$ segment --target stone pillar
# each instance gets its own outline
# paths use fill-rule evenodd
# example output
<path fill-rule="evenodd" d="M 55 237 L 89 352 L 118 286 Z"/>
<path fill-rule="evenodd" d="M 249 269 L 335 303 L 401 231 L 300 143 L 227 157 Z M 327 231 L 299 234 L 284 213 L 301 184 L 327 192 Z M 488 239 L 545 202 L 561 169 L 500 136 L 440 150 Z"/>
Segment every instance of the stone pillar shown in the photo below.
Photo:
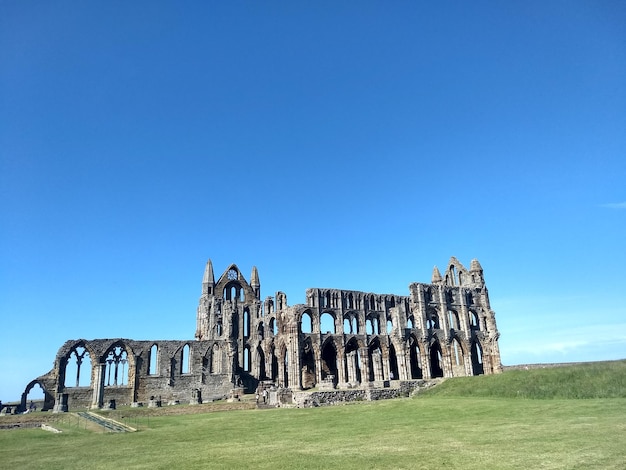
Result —
<path fill-rule="evenodd" d="M 445 286 L 439 286 L 439 292 L 438 290 L 439 298 L 439 308 L 440 324 L 440 328 L 446 332 L 446 336 L 448 335 L 449 329 L 448 321 L 447 316 L 447 300 L 445 294 Z"/>
<path fill-rule="evenodd" d="M 469 312 L 469 310 L 466 301 L 467 300 L 466 293 L 461 287 L 459 290 L 461 309 L 461 313 L 460 311 L 461 318 L 459 318 L 460 328 L 465 332 L 466 338 L 470 337 Z"/>
<path fill-rule="evenodd" d="M 398 366 L 398 371 L 399 377 L 396 379 L 403 380 L 410 380 L 410 359 L 407 360 L 409 352 L 405 342 L 401 348 L 396 348 L 397 353 L 396 358 Z"/>
<path fill-rule="evenodd" d="M 377 349 L 372 352 L 373 369 L 374 375 L 374 381 L 383 381 L 383 372 L 382 355 L 379 349 Z"/>
<path fill-rule="evenodd" d="M 451 345 L 447 343 L 444 345 L 439 345 L 444 347 L 442 347 L 442 361 L 443 377 L 453 377 L 452 357 L 450 351 Z"/>
<path fill-rule="evenodd" d="M 105 377 L 106 367 L 106 363 L 100 363 L 95 365 L 94 366 L 94 375 L 93 394 L 91 408 L 93 409 L 102 408 L 103 406 Z"/>
<path fill-rule="evenodd" d="M 292 336 L 288 341 L 288 384 L 286 384 L 286 387 L 294 389 L 301 389 L 300 358 L 298 352 L 298 343 L 296 339 Z"/>
<path fill-rule="evenodd" d="M 356 365 L 356 351 L 352 351 L 346 354 L 347 376 L 347 382 L 355 383 L 357 382 Z"/>
<path fill-rule="evenodd" d="M 337 349 L 336 353 L 337 373 L 338 377 L 337 378 L 337 384 L 344 384 L 349 381 L 346 376 L 346 371 L 344 358 L 345 356 L 345 350 L 343 347 Z"/>
<path fill-rule="evenodd" d="M 369 363 L 368 350 L 366 347 L 359 349 L 359 356 L 361 360 L 361 383 L 368 382 L 370 381 L 369 374 Z"/>
<path fill-rule="evenodd" d="M 430 359 L 430 348 L 428 344 L 424 344 L 424 348 L 425 354 L 421 354 L 420 350 L 420 355 L 422 366 L 422 371 L 423 379 L 428 379 L 432 378 L 431 366 Z"/>

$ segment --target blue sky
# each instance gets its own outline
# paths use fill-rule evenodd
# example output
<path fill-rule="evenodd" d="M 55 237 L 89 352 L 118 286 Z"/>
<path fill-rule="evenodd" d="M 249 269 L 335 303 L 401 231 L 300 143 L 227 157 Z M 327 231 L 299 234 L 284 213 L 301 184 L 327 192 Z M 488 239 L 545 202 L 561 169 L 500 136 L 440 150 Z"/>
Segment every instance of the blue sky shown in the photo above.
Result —
<path fill-rule="evenodd" d="M 27 383 L 50 369 L 58 348 L 69 338 L 192 339 L 195 331 L 195 313 L 205 261 L 211 257 L 217 276 L 234 261 L 248 277 L 253 264 L 258 266 L 263 297 L 286 291 L 290 305 L 303 302 L 307 287 L 330 287 L 407 295 L 410 282 L 429 282 L 434 264 L 443 269 L 452 255 L 468 266 L 473 257 L 482 263 L 500 333 L 503 364 L 626 359 L 626 157 L 626 4 L 618 1 L 404 2 L 74 2 L 4 1 L 0 5 L 0 310 L 3 332 L 0 348 L 0 400 L 17 400 Z"/>

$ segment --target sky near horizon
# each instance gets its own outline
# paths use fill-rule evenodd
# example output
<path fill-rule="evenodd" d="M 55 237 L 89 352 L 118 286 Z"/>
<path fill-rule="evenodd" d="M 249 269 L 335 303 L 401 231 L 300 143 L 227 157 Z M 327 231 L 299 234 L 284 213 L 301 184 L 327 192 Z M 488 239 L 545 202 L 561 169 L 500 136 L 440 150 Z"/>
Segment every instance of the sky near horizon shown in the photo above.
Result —
<path fill-rule="evenodd" d="M 503 364 L 626 359 L 626 30 L 626 3 L 617 1 L 405 2 L 239 2 L 0 1 L 0 315 L 3 333 L 0 343 L 0 401 L 18 400 L 28 382 L 51 369 L 57 350 L 66 340 L 79 338 L 194 339 L 196 308 L 206 259 L 212 259 L 216 277 L 235 262 L 248 279 L 253 265 L 259 269 L 262 298 L 283 290 L 290 304 L 303 303 L 306 287 L 328 287 L 407 295 L 410 282 L 430 282 L 433 265 L 443 270 L 452 255 L 468 268 L 473 257 L 482 264 L 500 334 Z"/>

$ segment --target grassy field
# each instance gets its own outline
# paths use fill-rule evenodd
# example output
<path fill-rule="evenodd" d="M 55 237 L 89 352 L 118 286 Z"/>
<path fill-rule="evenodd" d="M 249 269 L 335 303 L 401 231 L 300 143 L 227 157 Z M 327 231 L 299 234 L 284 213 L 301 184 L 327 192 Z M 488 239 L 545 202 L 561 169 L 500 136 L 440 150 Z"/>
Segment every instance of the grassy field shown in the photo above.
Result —
<path fill-rule="evenodd" d="M 414 398 L 310 409 L 240 410 L 204 413 L 202 407 L 175 407 L 180 411 L 197 411 L 193 414 L 150 416 L 146 410 L 130 409 L 117 412 L 139 428 L 139 432 L 120 434 L 97 433 L 72 424 L 66 416 L 62 434 L 54 434 L 35 429 L 0 431 L 0 468 L 57 469 L 90 468 L 145 469 L 244 468 L 339 468 L 554 469 L 626 469 L 626 401 L 623 388 L 625 361 L 613 363 L 524 371 L 510 371 L 501 375 L 449 380 L 427 394 Z M 610 391 L 605 398 L 598 391 L 584 393 L 585 399 L 562 397 L 568 387 L 561 384 L 568 377 L 570 389 L 593 390 L 603 387 Z M 548 393 L 548 383 L 562 391 Z M 606 368 L 615 368 L 612 373 L 601 372 Z"/>

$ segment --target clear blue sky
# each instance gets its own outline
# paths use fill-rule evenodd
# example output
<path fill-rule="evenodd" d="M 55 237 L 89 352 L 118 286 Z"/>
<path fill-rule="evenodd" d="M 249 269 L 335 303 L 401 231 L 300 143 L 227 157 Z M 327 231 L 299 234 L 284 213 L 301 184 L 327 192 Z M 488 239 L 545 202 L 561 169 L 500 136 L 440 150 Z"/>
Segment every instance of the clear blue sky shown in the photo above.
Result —
<path fill-rule="evenodd" d="M 284 290 L 290 304 L 303 302 L 306 287 L 330 287 L 407 295 L 410 282 L 430 282 L 433 265 L 444 269 L 451 255 L 469 267 L 472 257 L 481 261 L 501 334 L 503 364 L 626 358 L 626 3 L 620 1 L 392 2 L 152 2 L 15 1 L 0 1 L 0 307 L 0 400 L 17 400 L 28 382 L 51 369 L 57 349 L 69 338 L 193 339 L 204 262 L 211 257 L 217 276 L 234 261 L 248 277 L 252 266 L 258 266 L 263 297 Z"/>

